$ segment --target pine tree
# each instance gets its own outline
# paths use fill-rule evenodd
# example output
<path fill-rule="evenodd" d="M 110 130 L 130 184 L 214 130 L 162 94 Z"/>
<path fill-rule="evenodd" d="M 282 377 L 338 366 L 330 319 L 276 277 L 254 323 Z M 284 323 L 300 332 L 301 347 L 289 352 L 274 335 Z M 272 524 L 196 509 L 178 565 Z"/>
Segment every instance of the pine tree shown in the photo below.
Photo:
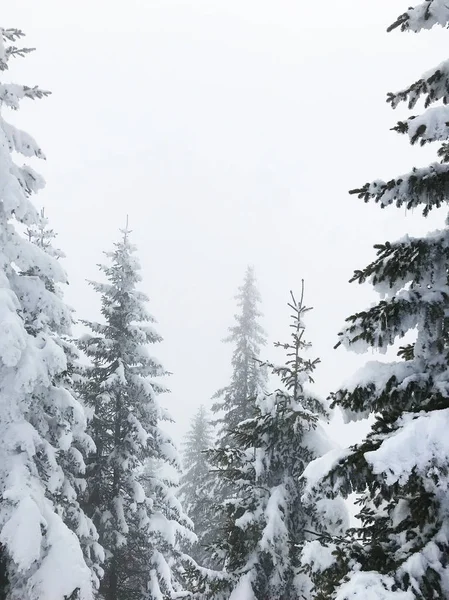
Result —
<path fill-rule="evenodd" d="M 93 523 L 81 509 L 78 501 L 75 506 L 68 506 L 65 497 L 58 493 L 52 498 L 59 513 L 65 515 L 65 522 L 77 535 L 84 553 L 86 562 L 92 571 L 96 589 L 98 589 L 103 570 L 100 565 L 104 559 L 104 551 L 98 543 L 98 534 Z M 62 322 L 55 320 L 49 321 L 49 328 L 55 341 L 64 351 L 66 362 L 64 371 L 54 378 L 56 383 L 74 395 L 79 369 L 79 353 L 71 335 L 71 326 L 73 322 L 73 310 L 66 306 L 67 314 Z M 59 451 L 59 459 L 67 480 L 64 485 L 76 491 L 81 499 L 85 491 L 86 479 L 79 477 L 78 461 L 74 459 L 73 453 L 81 452 L 84 459 L 94 451 L 94 442 L 85 430 L 86 422 L 83 418 L 83 428 L 73 428 L 70 434 L 74 438 L 69 452 L 64 452 L 62 447 Z M 56 235 L 55 231 L 50 228 L 44 209 L 41 209 L 37 221 L 27 228 L 28 239 L 50 256 L 56 259 L 64 258 L 64 253 L 53 245 Z M 65 422 L 72 420 L 72 405 L 66 407 L 63 421 L 50 419 L 47 434 L 54 446 L 62 436 L 69 434 Z M 26 272 L 26 276 L 38 278 L 43 282 L 46 290 L 62 298 L 62 293 L 50 275 L 41 272 L 37 267 L 33 267 Z M 33 324 L 38 316 L 32 313 L 28 315 L 24 312 L 26 325 L 33 331 Z M 83 476 L 86 469 L 83 465 Z M 43 397 L 42 402 L 47 402 Z"/>
<path fill-rule="evenodd" d="M 68 363 L 63 336 L 70 335 L 71 313 L 63 301 L 58 286 L 66 281 L 66 275 L 56 259 L 23 235 L 23 225 L 32 228 L 39 224 L 39 215 L 32 203 L 31 196 L 44 186 L 43 180 L 29 165 L 19 166 L 13 161 L 15 153 L 28 157 L 44 158 L 42 151 L 31 136 L 6 122 L 2 114 L 0 118 L 0 379 L 0 504 L 1 597 L 13 600 L 62 600 L 67 597 L 91 600 L 99 571 L 97 561 L 101 554 L 92 524 L 80 508 L 78 497 L 83 485 L 84 455 L 93 445 L 85 432 L 86 422 L 84 410 L 72 393 L 67 374 Z M 22 100 L 44 98 L 48 93 L 39 88 L 1 82 L 0 110 L 19 108 Z M 0 70 L 4 75 L 12 58 L 26 56 L 31 50 L 16 46 L 24 34 L 17 29 L 0 29 Z M 86 553 L 84 557 L 80 539 Z"/>
<path fill-rule="evenodd" d="M 135 248 L 129 241 L 129 231 L 125 228 L 122 240 L 115 244 L 115 250 L 106 254 L 111 265 L 100 267 L 108 283 L 90 283 L 101 296 L 101 312 L 105 323 L 85 322 L 92 332 L 80 339 L 80 346 L 92 363 L 85 371 L 81 390 L 85 402 L 92 412 L 90 431 L 96 446 L 96 451 L 89 463 L 87 474 L 87 509 L 100 533 L 100 540 L 106 551 L 105 575 L 100 590 L 106 600 L 159 600 L 171 598 L 180 591 L 180 579 L 182 575 L 181 554 L 178 549 L 178 542 L 189 533 L 190 524 L 174 494 L 173 484 L 167 474 L 167 466 L 180 467 L 176 450 L 171 440 L 161 431 L 160 422 L 169 418 L 159 405 L 157 395 L 166 391 L 158 379 L 167 374 L 160 362 L 150 354 L 148 346 L 160 342 L 161 338 L 154 328 L 154 319 L 146 310 L 147 296 L 135 288 L 141 280 Z"/>
<path fill-rule="evenodd" d="M 241 422 L 234 431 L 237 447 L 228 447 L 210 451 L 212 463 L 237 492 L 224 503 L 225 521 L 224 536 L 214 549 L 224 560 L 226 575 L 205 577 L 206 592 L 215 599 L 239 598 L 263 600 L 298 600 L 310 592 L 311 585 L 308 575 L 302 572 L 299 554 L 304 542 L 312 533 L 338 530 L 345 525 L 345 512 L 341 505 L 330 510 L 329 501 L 323 501 L 314 507 L 304 506 L 302 501 L 303 487 L 301 477 L 307 465 L 330 447 L 319 421 L 328 417 L 324 403 L 306 388 L 313 381 L 312 376 L 319 359 L 308 359 L 306 353 L 310 345 L 304 338 L 303 316 L 309 309 L 304 306 L 302 294 L 298 303 L 293 296 L 289 306 L 291 310 L 291 340 L 284 344 L 275 343 L 286 351 L 287 359 L 283 366 L 269 365 L 274 375 L 280 379 L 281 387 L 271 394 L 262 393 L 257 396 L 254 417 Z"/>
<path fill-rule="evenodd" d="M 230 335 L 223 341 L 234 344 L 234 349 L 232 357 L 232 375 L 230 384 L 216 393 L 214 397 L 216 401 L 211 409 L 215 413 L 221 413 L 215 422 L 219 425 L 219 443 L 224 446 L 232 440 L 232 432 L 240 422 L 254 415 L 254 401 L 261 387 L 265 381 L 264 373 L 257 364 L 261 346 L 266 344 L 264 329 L 258 324 L 258 319 L 261 315 L 258 308 L 261 298 L 256 286 L 256 281 L 253 267 L 248 267 L 246 272 L 244 281 L 236 297 L 240 311 L 235 316 L 235 325 L 229 329 Z"/>
<path fill-rule="evenodd" d="M 186 511 L 193 522 L 198 540 L 188 552 L 199 565 L 211 568 L 215 566 L 211 559 L 208 547 L 212 542 L 215 514 L 213 510 L 215 479 L 210 467 L 206 452 L 213 446 L 213 430 L 205 407 L 201 405 L 192 420 L 191 427 L 186 437 L 184 457 L 184 464 L 185 472 L 182 478 L 179 496 Z"/>
<path fill-rule="evenodd" d="M 255 273 L 253 267 L 248 267 L 245 274 L 244 282 L 239 288 L 236 298 L 239 310 L 235 317 L 235 325 L 229 328 L 229 336 L 223 341 L 233 344 L 234 348 L 232 356 L 232 373 L 229 385 L 219 390 L 214 396 L 215 402 L 212 407 L 212 412 L 216 414 L 214 424 L 218 425 L 217 438 L 217 443 L 224 448 L 228 446 L 235 447 L 237 443 L 234 432 L 239 423 L 255 415 L 255 403 L 258 393 L 262 390 L 266 380 L 266 369 L 261 369 L 258 362 L 261 346 L 266 344 L 265 333 L 258 320 L 261 315 L 258 306 L 262 300 L 256 285 Z M 230 480 L 222 477 L 220 472 L 215 472 L 213 488 L 213 496 L 216 504 L 221 505 L 225 499 L 231 496 L 235 491 Z M 222 538 L 224 525 L 223 514 L 217 514 L 211 526 L 208 539 L 215 542 Z M 222 559 L 216 552 L 210 562 L 217 568 L 222 566 Z"/>
<path fill-rule="evenodd" d="M 377 258 L 363 270 L 357 270 L 351 280 L 359 283 L 370 282 L 383 297 L 375 305 L 348 318 L 339 342 L 352 349 L 361 350 L 371 348 L 384 352 L 408 333 L 414 331 L 414 341 L 400 348 L 397 362 L 369 363 L 353 381 L 334 395 L 334 405 L 341 407 L 349 419 L 359 419 L 370 414 L 377 415 L 371 431 L 363 441 L 330 461 L 331 466 L 311 472 L 311 488 L 318 495 L 358 493 L 360 525 L 351 529 L 346 537 L 323 544 L 308 555 L 309 564 L 316 573 L 317 599 L 360 600 L 369 598 L 399 600 L 449 598 L 449 488 L 449 449 L 447 432 L 449 425 L 449 281 L 449 232 L 447 227 L 422 237 L 408 237 L 376 246 Z M 387 97 L 393 108 L 405 101 L 411 109 L 423 98 L 426 111 L 397 124 L 396 131 L 408 135 L 411 143 L 443 142 L 439 152 L 441 161 L 386 182 L 376 181 L 352 192 L 366 201 L 374 200 L 384 208 L 392 204 L 409 209 L 422 208 L 424 216 L 447 201 L 449 175 L 448 148 L 449 123 L 447 106 L 428 107 L 440 101 L 445 105 L 449 99 L 449 64 L 447 60 L 407 88 Z M 438 24 L 447 27 L 449 16 L 448 4 L 440 0 L 428 0 L 402 14 L 389 28 L 418 32 Z"/>

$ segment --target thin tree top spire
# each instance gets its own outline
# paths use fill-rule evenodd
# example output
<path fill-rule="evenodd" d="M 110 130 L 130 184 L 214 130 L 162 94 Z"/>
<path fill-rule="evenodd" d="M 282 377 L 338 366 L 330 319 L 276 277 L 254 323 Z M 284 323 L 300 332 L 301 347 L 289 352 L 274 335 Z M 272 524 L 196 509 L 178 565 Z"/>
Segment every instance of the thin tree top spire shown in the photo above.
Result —
<path fill-rule="evenodd" d="M 303 390 L 304 377 L 299 375 L 308 372 L 308 380 L 311 384 L 313 380 L 310 373 L 320 361 L 318 358 L 312 361 L 301 358 L 301 351 L 310 348 L 311 344 L 304 340 L 305 326 L 303 320 L 303 316 L 313 308 L 304 306 L 304 296 L 305 286 L 303 278 L 301 281 L 301 291 L 299 303 L 296 299 L 294 293 L 290 290 L 291 300 L 287 305 L 293 312 L 291 316 L 292 322 L 290 325 L 292 342 L 282 344 L 278 342 L 274 346 L 282 346 L 287 352 L 286 369 L 281 377 L 289 391 L 293 391 L 293 397 L 296 398 Z"/>
<path fill-rule="evenodd" d="M 286 350 L 286 359 L 285 364 L 281 366 L 277 366 L 271 363 L 261 363 L 269 367 L 273 373 L 279 376 L 287 392 L 291 394 L 296 401 L 304 395 L 304 384 L 314 383 L 312 374 L 316 367 L 320 362 L 320 358 L 310 359 L 305 352 L 311 347 L 311 343 L 304 339 L 305 332 L 304 315 L 312 309 L 304 304 L 304 295 L 305 289 L 304 280 L 302 280 L 300 297 L 299 302 L 292 291 L 290 291 L 291 301 L 287 303 L 288 307 L 292 310 L 290 317 L 291 321 L 290 326 L 290 340 L 286 342 L 275 342 L 274 346 Z M 321 409 L 316 409 L 319 413 Z"/>
<path fill-rule="evenodd" d="M 128 237 L 131 232 L 132 232 L 129 228 L 129 216 L 128 214 L 126 215 L 125 228 L 120 231 L 123 233 L 123 238 L 125 245 L 128 241 Z"/>

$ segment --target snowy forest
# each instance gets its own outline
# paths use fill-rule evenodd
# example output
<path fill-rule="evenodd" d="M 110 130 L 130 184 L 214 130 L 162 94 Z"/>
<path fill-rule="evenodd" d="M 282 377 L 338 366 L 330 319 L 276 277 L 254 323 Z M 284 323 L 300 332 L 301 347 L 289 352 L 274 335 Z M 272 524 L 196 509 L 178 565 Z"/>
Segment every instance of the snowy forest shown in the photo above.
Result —
<path fill-rule="evenodd" d="M 446 226 L 416 237 L 404 228 L 401 238 L 386 241 L 381 230 L 368 265 L 358 264 L 358 249 L 354 247 L 351 284 L 371 287 L 378 299 L 335 325 L 335 353 L 347 350 L 370 357 L 340 387 L 321 394 L 317 385 L 322 361 L 316 354 L 308 323 L 314 311 L 308 301 L 309 285 L 299 272 L 291 273 L 291 289 L 283 289 L 285 331 L 273 340 L 263 324 L 264 303 L 259 288 L 257 265 L 250 264 L 238 274 L 242 282 L 234 294 L 235 314 L 223 315 L 225 342 L 230 358 L 211 398 L 199 398 L 184 441 L 170 434 L 170 424 L 177 419 L 176 404 L 169 409 L 170 368 L 160 356 L 164 333 L 153 310 L 134 237 L 142 223 L 123 206 L 123 226 L 105 250 L 94 281 L 87 281 L 100 306 L 99 314 L 80 314 L 64 300 L 70 274 L 65 268 L 64 239 L 53 229 L 51 213 L 40 200 L 45 182 L 38 169 L 46 151 L 20 125 L 21 105 L 32 102 L 32 118 L 38 123 L 40 106 L 53 92 L 32 82 L 18 82 L 14 69 L 33 54 L 19 22 L 0 29 L 0 403 L 0 600 L 449 600 L 449 266 L 449 217 Z M 354 183 L 347 200 L 377 205 L 378 209 L 418 213 L 425 224 L 435 212 L 444 211 L 449 196 L 449 61 L 434 66 L 398 91 L 386 94 L 388 106 L 408 110 L 407 117 L 391 125 L 413 147 L 437 142 L 434 162 L 388 179 L 362 183 L 346 164 Z M 449 27 L 449 7 L 444 0 L 426 0 L 391 19 L 389 35 Z M 334 441 L 329 424 L 338 413 L 346 424 L 365 421 L 364 439 L 344 447 Z M 204 347 L 197 378 L 213 358 Z M 263 241 L 268 246 L 279 243 L 274 235 Z M 36 76 L 46 76 L 44 63 Z M 84 93 L 75 85 L 73 95 Z"/>

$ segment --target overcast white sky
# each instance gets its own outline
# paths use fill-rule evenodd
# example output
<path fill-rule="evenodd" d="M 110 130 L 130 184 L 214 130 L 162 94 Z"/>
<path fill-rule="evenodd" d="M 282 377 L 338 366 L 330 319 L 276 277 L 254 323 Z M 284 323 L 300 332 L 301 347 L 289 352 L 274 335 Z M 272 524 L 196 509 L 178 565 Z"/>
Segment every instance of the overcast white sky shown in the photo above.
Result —
<path fill-rule="evenodd" d="M 347 190 L 376 178 L 386 179 L 433 160 L 434 149 L 409 148 L 406 139 L 389 130 L 405 112 L 393 112 L 385 102 L 386 92 L 400 89 L 443 60 L 447 33 L 440 29 L 418 35 L 385 32 L 387 26 L 410 4 L 409 0 L 378 0 L 375 4 L 353 0 L 306 2 L 299 0 L 80 0 L 71 3 L 58 0 L 23 0 L 2 6 L 3 26 L 22 28 L 28 35 L 26 43 L 38 49 L 31 57 L 12 63 L 11 78 L 27 85 L 37 84 L 54 92 L 49 99 L 26 105 L 13 120 L 36 137 L 48 157 L 47 163 L 36 165 L 47 178 L 47 187 L 38 200 L 45 206 L 65 254 L 70 285 L 65 296 L 80 318 L 98 318 L 99 299 L 84 281 L 96 278 L 102 251 L 111 248 L 128 213 L 143 267 L 144 287 L 165 342 L 154 351 L 174 374 L 168 383 L 173 392 L 164 400 L 176 421 L 173 431 L 179 441 L 195 409 L 228 381 L 230 348 L 221 343 L 235 311 L 234 296 L 248 262 L 255 266 L 263 299 L 264 324 L 271 342 L 288 336 L 288 291 L 300 289 L 301 278 L 306 279 L 306 301 L 316 309 L 308 316 L 309 338 L 323 361 L 316 374 L 317 390 L 326 395 L 368 358 L 332 349 L 346 317 L 375 299 L 369 289 L 347 283 L 354 269 L 362 267 L 374 257 L 373 244 L 434 228 L 446 217 L 440 213 L 427 220 L 394 208 L 382 211 L 347 194 Z M 354 441 L 364 427 L 344 427 L 337 418 L 331 434 L 343 444 Z"/>

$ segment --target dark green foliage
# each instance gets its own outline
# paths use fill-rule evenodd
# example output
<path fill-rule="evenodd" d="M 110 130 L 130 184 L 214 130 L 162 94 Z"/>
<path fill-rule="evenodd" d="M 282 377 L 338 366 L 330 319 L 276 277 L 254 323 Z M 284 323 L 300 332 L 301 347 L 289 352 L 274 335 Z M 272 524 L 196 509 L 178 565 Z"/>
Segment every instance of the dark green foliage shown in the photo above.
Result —
<path fill-rule="evenodd" d="M 141 600 L 143 594 L 146 600 L 168 599 L 182 592 L 181 557 L 177 544 L 189 533 L 189 522 L 174 494 L 174 484 L 161 470 L 163 466 L 180 467 L 172 440 L 160 429 L 160 422 L 169 418 L 159 405 L 157 395 L 165 390 L 159 379 L 167 373 L 162 366 L 148 351 L 148 346 L 162 340 L 153 327 L 154 319 L 146 310 L 147 296 L 136 288 L 140 280 L 140 266 L 126 228 L 120 241 L 108 255 L 111 264 L 100 267 L 107 279 L 107 283 L 91 283 L 101 297 L 101 311 L 105 323 L 86 322 L 92 333 L 81 337 L 80 346 L 91 361 L 80 384 L 80 391 L 91 412 L 90 432 L 95 442 L 96 449 L 89 462 L 87 472 L 86 509 L 97 526 L 102 544 L 106 551 L 105 572 L 100 591 L 105 600 Z"/>
<path fill-rule="evenodd" d="M 0 600 L 6 600 L 8 591 L 8 585 L 9 583 L 8 578 L 7 561 L 7 557 L 6 557 L 2 546 L 0 544 Z"/>
<path fill-rule="evenodd" d="M 376 246 L 377 258 L 364 269 L 355 271 L 351 281 L 361 283 L 369 282 L 384 297 L 374 305 L 349 317 L 338 343 L 354 349 L 385 351 L 406 335 L 411 338 L 397 350 L 398 362 L 369 364 L 354 381 L 332 395 L 333 407 L 341 407 L 349 420 L 375 415 L 371 430 L 364 440 L 343 453 L 315 485 L 315 498 L 358 495 L 358 525 L 339 538 L 320 538 L 321 546 L 333 553 L 334 562 L 307 568 L 316 586 L 316 600 L 364 600 L 369 586 L 371 598 L 435 600 L 449 597 L 449 504 L 449 454 L 446 442 L 449 417 L 449 232 L 447 227 L 421 238 L 405 238 L 395 243 L 387 242 Z M 394 204 L 412 209 L 422 204 L 424 217 L 430 210 L 448 204 L 449 180 L 447 143 L 439 151 L 442 161 L 387 182 L 375 181 L 351 192 L 368 201 L 373 200 L 383 207 Z M 436 101 L 448 103 L 449 65 L 448 61 L 404 90 L 387 98 L 393 108 L 403 101 L 412 109 L 421 97 L 426 108 Z M 396 125 L 394 131 L 408 136 L 411 144 L 445 140 L 449 135 L 449 127 L 443 107 L 436 107 L 418 117 L 412 116 Z M 427 0 L 400 16 L 390 28 L 417 31 L 448 22 L 449 8 L 438 0 Z"/>
<path fill-rule="evenodd" d="M 225 575 L 206 577 L 204 593 L 215 600 L 229 597 L 232 590 L 238 590 L 238 594 L 247 594 L 249 585 L 255 599 L 292 600 L 302 598 L 304 593 L 308 593 L 310 583 L 307 575 L 301 572 L 300 551 L 310 529 L 325 531 L 328 525 L 326 518 L 320 518 L 318 507 L 304 506 L 301 499 L 303 490 L 301 478 L 305 468 L 318 454 L 318 448 L 326 447 L 325 437 L 318 424 L 319 419 L 328 415 L 321 401 L 307 390 L 306 386 L 312 382 L 312 374 L 320 360 L 307 358 L 308 343 L 304 339 L 303 315 L 310 309 L 304 307 L 302 296 L 298 303 L 292 294 L 291 304 L 291 337 L 289 342 L 274 344 L 286 350 L 286 363 L 280 366 L 264 363 L 280 381 L 280 387 L 273 394 L 261 393 L 254 399 L 254 416 L 239 423 L 232 433 L 235 444 L 209 451 L 210 461 L 222 479 L 228 483 L 227 489 L 234 491 L 220 508 L 218 504 L 215 510 L 220 511 L 224 525 L 222 537 L 211 547 L 216 556 L 224 559 Z M 335 520 L 340 524 L 342 515 Z"/>

